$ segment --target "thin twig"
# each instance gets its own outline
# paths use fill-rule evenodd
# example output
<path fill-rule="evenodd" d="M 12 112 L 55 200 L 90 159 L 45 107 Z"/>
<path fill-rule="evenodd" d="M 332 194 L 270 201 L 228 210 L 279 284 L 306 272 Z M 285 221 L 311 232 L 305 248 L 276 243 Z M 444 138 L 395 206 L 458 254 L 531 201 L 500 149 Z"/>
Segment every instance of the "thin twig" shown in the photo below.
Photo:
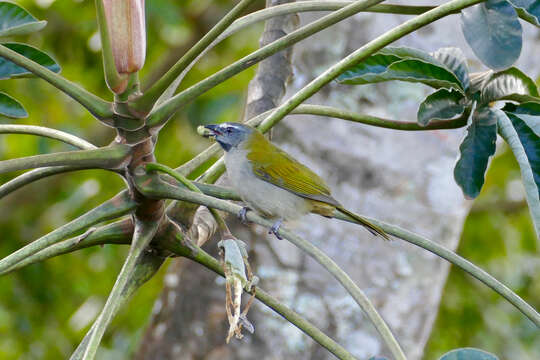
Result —
<path fill-rule="evenodd" d="M 81 149 L 89 150 L 98 148 L 96 146 L 83 139 L 71 134 L 58 130 L 40 126 L 26 125 L 0 124 L 0 134 L 23 134 L 36 135 L 58 140 Z"/>

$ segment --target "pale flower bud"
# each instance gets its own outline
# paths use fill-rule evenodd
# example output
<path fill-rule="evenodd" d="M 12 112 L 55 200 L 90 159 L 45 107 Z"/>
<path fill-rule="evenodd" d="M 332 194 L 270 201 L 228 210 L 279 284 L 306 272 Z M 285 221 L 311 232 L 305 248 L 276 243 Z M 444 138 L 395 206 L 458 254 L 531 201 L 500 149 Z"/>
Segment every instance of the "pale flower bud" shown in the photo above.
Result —
<path fill-rule="evenodd" d="M 102 0 L 110 38 L 112 51 L 116 68 L 119 74 L 133 73 L 141 69 L 145 61 L 146 43 L 145 18 L 145 9 L 144 0 Z"/>

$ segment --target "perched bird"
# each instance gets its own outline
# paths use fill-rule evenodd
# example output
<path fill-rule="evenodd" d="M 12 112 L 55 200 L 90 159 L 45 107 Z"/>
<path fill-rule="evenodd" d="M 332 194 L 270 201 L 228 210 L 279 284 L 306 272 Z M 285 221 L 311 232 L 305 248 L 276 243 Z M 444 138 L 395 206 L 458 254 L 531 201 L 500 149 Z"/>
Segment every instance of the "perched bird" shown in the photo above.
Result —
<path fill-rule="evenodd" d="M 332 197 L 328 186 L 319 176 L 268 140 L 256 129 L 244 124 L 230 122 L 214 125 L 205 125 L 206 131 L 205 136 L 214 138 L 226 152 L 224 158 L 228 176 L 231 184 L 243 200 L 248 204 L 249 208 L 244 207 L 238 216 L 245 222 L 246 212 L 251 208 L 262 216 L 276 221 L 269 231 L 279 238 L 278 231 L 283 221 L 294 220 L 308 213 L 314 213 L 327 217 L 332 217 L 334 210 L 338 210 L 359 222 L 373 234 L 389 239 L 388 235 L 381 229 L 360 216 L 351 212 L 343 207 L 339 202 Z"/>

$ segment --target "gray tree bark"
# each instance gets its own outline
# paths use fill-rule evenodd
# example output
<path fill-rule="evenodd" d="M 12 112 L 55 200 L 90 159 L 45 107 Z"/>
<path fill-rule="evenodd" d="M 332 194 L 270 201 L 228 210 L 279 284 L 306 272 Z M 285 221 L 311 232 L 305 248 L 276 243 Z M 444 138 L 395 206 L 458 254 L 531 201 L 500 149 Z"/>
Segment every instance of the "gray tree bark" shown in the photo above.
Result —
<path fill-rule="evenodd" d="M 453 170 L 464 129 L 421 132 L 405 132 L 375 128 L 334 119 L 308 116 L 289 116 L 276 128 L 274 141 L 328 181 L 336 198 L 353 211 L 390 222 L 424 235 L 453 250 L 457 246 L 464 220 L 470 206 L 453 180 Z M 333 357 L 309 338 L 259 303 L 255 303 L 248 316 L 255 327 L 255 333 L 225 345 L 226 330 L 225 295 L 223 281 L 198 265 L 180 259 L 169 269 L 162 296 L 156 303 L 154 314 L 136 359 L 329 359 Z M 296 231 L 331 256 L 366 293 L 388 323 L 411 360 L 420 359 L 435 318 L 449 265 L 434 255 L 399 240 L 388 242 L 373 237 L 358 226 L 310 215 L 301 222 Z M 287 242 L 266 235 L 266 229 L 237 226 L 232 231 L 240 238 L 249 242 L 256 275 L 261 278 L 261 286 L 306 317 L 361 360 L 376 355 L 391 357 L 378 335 L 356 304 L 337 283 L 316 263 Z M 328 67 L 374 37 L 406 20 L 406 16 L 361 14 L 328 29 L 294 47 L 293 78 L 287 89 L 286 97 L 292 95 Z M 333 82 L 308 101 L 405 121 L 415 121 L 418 105 L 431 90 L 423 86 L 400 82 L 347 87 Z M 283 87 L 288 77 L 287 53 L 283 52 L 261 64 L 256 77 L 250 84 L 246 114 L 248 118 L 275 106 L 281 98 Z M 433 51 L 444 46 L 457 46 L 465 50 L 468 58 L 475 58 L 465 44 L 459 28 L 459 18 L 454 16 L 435 23 L 401 40 L 401 44 Z M 290 30 L 295 24 L 294 16 L 268 22 L 262 43 L 275 38 Z M 320 16 L 302 14 L 300 23 L 304 24 Z M 217 246 L 211 241 L 206 247 L 212 249 Z M 523 56 L 525 63 L 535 57 Z"/>

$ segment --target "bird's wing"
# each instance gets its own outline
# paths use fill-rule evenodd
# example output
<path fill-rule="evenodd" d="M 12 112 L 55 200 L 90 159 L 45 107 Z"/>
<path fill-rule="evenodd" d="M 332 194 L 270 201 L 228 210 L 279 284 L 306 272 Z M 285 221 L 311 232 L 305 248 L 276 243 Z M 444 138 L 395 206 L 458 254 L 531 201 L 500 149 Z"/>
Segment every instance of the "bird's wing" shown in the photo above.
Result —
<path fill-rule="evenodd" d="M 325 182 L 316 174 L 307 167 L 300 163 L 291 156 L 268 141 L 265 141 L 247 153 L 247 157 L 252 165 L 254 174 L 261 179 L 286 190 L 305 198 L 327 203 L 336 206 L 340 206 L 339 202 L 332 197 L 329 189 Z"/>

